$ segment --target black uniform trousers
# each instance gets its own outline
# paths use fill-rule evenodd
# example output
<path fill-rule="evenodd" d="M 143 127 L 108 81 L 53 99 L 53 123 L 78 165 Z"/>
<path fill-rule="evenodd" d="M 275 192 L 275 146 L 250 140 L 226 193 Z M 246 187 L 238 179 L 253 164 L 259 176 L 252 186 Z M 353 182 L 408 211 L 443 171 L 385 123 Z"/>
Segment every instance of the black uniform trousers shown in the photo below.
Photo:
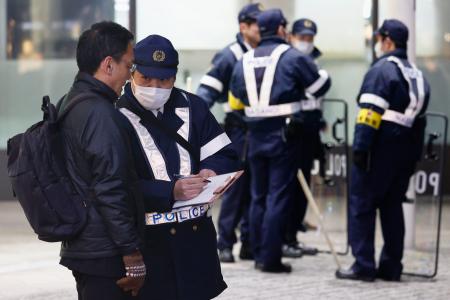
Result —
<path fill-rule="evenodd" d="M 371 276 L 375 275 L 377 271 L 374 258 L 375 250 L 374 244 L 375 238 L 376 210 L 379 209 L 384 244 L 381 255 L 378 270 L 382 275 L 396 278 L 401 275 L 403 267 L 401 261 L 403 256 L 405 228 L 402 204 L 405 200 L 410 178 L 414 171 L 416 157 L 412 152 L 414 145 L 411 135 L 401 135 L 394 137 L 384 138 L 381 133 L 379 138 L 372 147 L 371 154 L 370 170 L 367 172 L 354 165 L 352 169 L 349 209 L 349 241 L 356 261 L 352 267 L 354 271 Z"/>

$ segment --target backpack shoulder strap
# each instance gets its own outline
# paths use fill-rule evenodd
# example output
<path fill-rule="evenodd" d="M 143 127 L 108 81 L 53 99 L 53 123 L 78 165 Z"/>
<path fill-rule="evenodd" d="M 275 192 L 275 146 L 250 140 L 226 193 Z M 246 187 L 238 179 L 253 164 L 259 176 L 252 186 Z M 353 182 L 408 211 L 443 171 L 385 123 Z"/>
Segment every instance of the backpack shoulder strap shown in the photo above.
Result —
<path fill-rule="evenodd" d="M 75 106 L 84 101 L 95 95 L 96 94 L 94 94 L 90 92 L 85 92 L 77 95 L 71 99 L 70 98 L 70 103 L 64 103 L 64 101 L 68 101 L 67 98 L 67 94 L 59 101 L 56 108 L 58 108 L 57 109 L 58 114 L 62 108 L 62 112 L 58 115 L 57 122 L 58 122 L 62 121 Z"/>

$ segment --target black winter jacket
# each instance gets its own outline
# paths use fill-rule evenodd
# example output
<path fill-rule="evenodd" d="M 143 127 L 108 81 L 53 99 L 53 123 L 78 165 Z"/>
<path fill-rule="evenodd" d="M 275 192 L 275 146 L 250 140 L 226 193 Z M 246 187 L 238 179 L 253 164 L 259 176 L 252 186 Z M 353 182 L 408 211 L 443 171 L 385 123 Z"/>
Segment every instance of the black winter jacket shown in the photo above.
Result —
<path fill-rule="evenodd" d="M 61 252 L 61 257 L 84 259 L 102 258 L 130 254 L 141 247 L 139 231 L 143 229 L 143 219 L 136 216 L 144 216 L 141 200 L 133 188 L 136 178 L 129 142 L 121 123 L 126 121 L 115 108 L 114 103 L 117 99 L 116 93 L 104 83 L 85 73 L 79 73 L 76 77 L 73 85 L 66 98 L 62 100 L 59 109 L 59 115 L 70 105 L 72 99 L 81 93 L 87 93 L 87 99 L 77 104 L 62 121 L 61 126 L 63 132 L 67 169 L 75 188 L 90 204 L 87 224 L 77 238 L 62 243 Z"/>

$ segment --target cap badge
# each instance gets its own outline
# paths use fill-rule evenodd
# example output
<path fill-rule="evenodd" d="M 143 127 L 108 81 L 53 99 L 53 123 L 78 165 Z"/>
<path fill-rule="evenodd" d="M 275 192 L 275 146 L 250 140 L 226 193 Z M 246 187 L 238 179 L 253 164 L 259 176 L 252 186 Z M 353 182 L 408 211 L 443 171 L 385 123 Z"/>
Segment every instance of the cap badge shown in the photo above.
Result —
<path fill-rule="evenodd" d="M 312 22 L 308 20 L 305 20 L 304 22 L 304 26 L 308 28 L 312 27 Z"/>
<path fill-rule="evenodd" d="M 157 62 L 161 62 L 164 61 L 166 56 L 164 51 L 160 50 L 155 50 L 153 53 L 153 60 Z"/>

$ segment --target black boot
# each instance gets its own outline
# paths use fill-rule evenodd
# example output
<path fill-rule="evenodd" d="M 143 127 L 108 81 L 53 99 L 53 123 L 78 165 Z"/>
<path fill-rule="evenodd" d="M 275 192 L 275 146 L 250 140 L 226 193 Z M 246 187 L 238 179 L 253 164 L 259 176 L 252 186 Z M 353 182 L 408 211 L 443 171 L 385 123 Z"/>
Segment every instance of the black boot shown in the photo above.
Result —
<path fill-rule="evenodd" d="M 242 243 L 239 255 L 239 258 L 242 260 L 253 260 L 254 258 L 252 250 L 249 244 L 247 243 Z"/>
<path fill-rule="evenodd" d="M 401 281 L 401 273 L 399 274 L 389 274 L 389 273 L 378 270 L 376 276 L 376 277 L 381 279 L 385 281 L 390 281 L 397 282 Z"/>
<path fill-rule="evenodd" d="M 304 253 L 303 252 L 296 244 L 294 245 L 286 245 L 286 244 L 282 246 L 282 255 L 283 257 L 292 258 L 298 258 L 302 257 Z"/>
<path fill-rule="evenodd" d="M 292 272 L 292 268 L 291 265 L 282 263 L 277 264 L 273 265 L 257 264 L 256 263 L 255 268 L 263 272 L 272 273 L 290 273 Z"/>
<path fill-rule="evenodd" d="M 225 263 L 234 263 L 235 261 L 233 254 L 231 249 L 225 248 L 226 249 L 219 250 L 219 258 L 220 262 Z"/>
<path fill-rule="evenodd" d="M 317 255 L 318 253 L 318 249 L 314 247 L 310 247 L 305 245 L 304 243 L 300 242 L 299 242 L 297 246 L 300 250 L 301 249 L 304 255 Z"/>
<path fill-rule="evenodd" d="M 375 276 L 371 275 L 368 275 L 356 272 L 351 268 L 347 270 L 337 270 L 335 274 L 336 278 L 341 279 L 354 280 L 358 280 L 368 282 L 372 282 L 375 280 Z"/>

